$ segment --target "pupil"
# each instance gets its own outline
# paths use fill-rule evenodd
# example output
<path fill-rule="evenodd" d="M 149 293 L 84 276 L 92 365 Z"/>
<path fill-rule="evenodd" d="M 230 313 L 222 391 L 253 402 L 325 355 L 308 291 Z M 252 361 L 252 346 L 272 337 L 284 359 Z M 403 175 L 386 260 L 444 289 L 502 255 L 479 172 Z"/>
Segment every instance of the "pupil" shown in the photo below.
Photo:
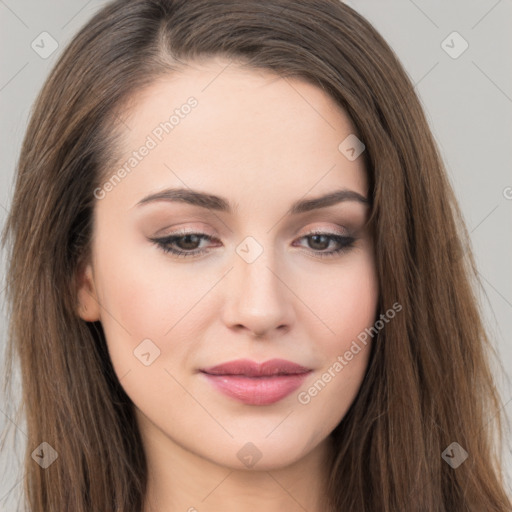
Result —
<path fill-rule="evenodd" d="M 318 239 L 322 237 L 326 238 L 326 235 L 318 234 L 316 235 L 312 235 L 313 243 L 314 246 L 317 242 L 322 246 L 322 245 L 325 246 L 325 240 L 324 243 L 320 242 L 319 241 Z M 326 247 L 319 247 L 321 248 L 325 248 Z"/>
<path fill-rule="evenodd" d="M 184 249 L 185 248 L 190 249 L 194 249 L 195 247 L 186 246 L 189 244 L 192 244 L 192 246 L 196 245 L 197 243 L 197 235 L 189 234 L 190 235 L 186 235 L 181 239 L 185 241 L 183 245 L 185 245 Z M 196 240 L 191 242 L 190 241 L 191 238 Z"/>

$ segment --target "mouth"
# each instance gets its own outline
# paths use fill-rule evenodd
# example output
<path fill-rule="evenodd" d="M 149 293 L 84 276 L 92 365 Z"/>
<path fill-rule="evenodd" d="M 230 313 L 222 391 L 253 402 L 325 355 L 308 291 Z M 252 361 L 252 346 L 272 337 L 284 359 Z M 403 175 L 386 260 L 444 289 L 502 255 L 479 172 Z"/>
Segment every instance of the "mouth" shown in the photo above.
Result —
<path fill-rule="evenodd" d="M 311 369 L 283 359 L 273 359 L 260 364 L 246 359 L 242 359 L 199 370 L 216 389 L 229 397 L 248 405 L 269 405 L 283 399 L 299 387 L 313 370 Z"/>

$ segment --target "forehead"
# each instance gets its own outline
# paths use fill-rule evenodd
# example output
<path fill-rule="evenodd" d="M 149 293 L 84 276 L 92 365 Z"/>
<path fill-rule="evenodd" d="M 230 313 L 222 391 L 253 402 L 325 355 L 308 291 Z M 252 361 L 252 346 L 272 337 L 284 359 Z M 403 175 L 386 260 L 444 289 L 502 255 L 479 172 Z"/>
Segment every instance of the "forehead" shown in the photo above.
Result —
<path fill-rule="evenodd" d="M 121 136 L 121 159 L 111 173 L 131 159 L 133 166 L 125 166 L 131 176 L 122 183 L 123 192 L 133 204 L 144 192 L 151 193 L 168 186 L 203 188 L 213 193 L 232 190 L 236 201 L 244 195 L 249 200 L 257 193 L 270 199 L 275 195 L 296 199 L 312 190 L 314 196 L 342 185 L 366 194 L 366 176 L 362 157 L 350 162 L 339 150 L 340 143 L 355 131 L 353 124 L 341 107 L 321 89 L 301 79 L 281 77 L 267 71 L 243 68 L 228 61 L 213 60 L 189 65 L 182 70 L 162 77 L 132 98 L 120 124 Z M 145 146 L 149 148 L 135 163 L 133 154 Z"/>

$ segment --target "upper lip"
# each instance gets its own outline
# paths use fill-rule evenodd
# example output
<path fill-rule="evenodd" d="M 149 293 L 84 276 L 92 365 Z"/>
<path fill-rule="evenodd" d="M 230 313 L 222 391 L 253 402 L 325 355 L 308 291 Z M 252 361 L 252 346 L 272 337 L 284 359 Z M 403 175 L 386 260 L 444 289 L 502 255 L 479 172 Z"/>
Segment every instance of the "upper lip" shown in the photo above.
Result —
<path fill-rule="evenodd" d="M 274 359 L 259 363 L 246 359 L 239 359 L 220 364 L 215 366 L 201 369 L 202 372 L 212 375 L 238 375 L 250 377 L 255 377 L 281 375 L 294 375 L 307 373 L 312 370 L 305 367 L 287 360 L 279 359 Z"/>

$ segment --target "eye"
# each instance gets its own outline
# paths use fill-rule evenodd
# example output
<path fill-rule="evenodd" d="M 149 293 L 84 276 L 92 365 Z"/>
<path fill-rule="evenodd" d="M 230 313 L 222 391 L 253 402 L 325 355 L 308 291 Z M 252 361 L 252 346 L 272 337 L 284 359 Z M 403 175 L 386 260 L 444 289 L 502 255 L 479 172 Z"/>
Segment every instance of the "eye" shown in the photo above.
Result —
<path fill-rule="evenodd" d="M 151 240 L 166 253 L 170 253 L 178 257 L 190 257 L 199 255 L 208 252 L 205 248 L 200 249 L 198 246 L 202 240 L 213 241 L 215 238 L 203 233 L 176 233 L 165 237 L 152 239 Z"/>
<path fill-rule="evenodd" d="M 313 254 L 316 257 L 332 257 L 349 250 L 352 248 L 356 238 L 349 236 L 343 236 L 335 233 L 313 232 L 301 238 L 300 240 L 308 240 L 308 245 L 314 249 Z M 325 251 L 332 243 L 334 243 L 335 248 L 329 251 Z"/>
<path fill-rule="evenodd" d="M 184 233 L 174 233 L 165 237 L 159 238 L 151 238 L 150 240 L 158 246 L 164 253 L 171 254 L 177 257 L 196 257 L 211 251 L 207 248 L 201 247 L 201 241 L 213 242 L 218 240 L 211 236 L 204 233 L 195 233 L 188 232 Z M 355 242 L 356 238 L 349 236 L 343 236 L 336 233 L 312 232 L 300 238 L 299 240 L 307 240 L 312 251 L 307 251 L 312 253 L 316 257 L 332 257 L 349 250 Z M 324 250 L 329 248 L 333 243 L 335 248 L 328 251 Z"/>

